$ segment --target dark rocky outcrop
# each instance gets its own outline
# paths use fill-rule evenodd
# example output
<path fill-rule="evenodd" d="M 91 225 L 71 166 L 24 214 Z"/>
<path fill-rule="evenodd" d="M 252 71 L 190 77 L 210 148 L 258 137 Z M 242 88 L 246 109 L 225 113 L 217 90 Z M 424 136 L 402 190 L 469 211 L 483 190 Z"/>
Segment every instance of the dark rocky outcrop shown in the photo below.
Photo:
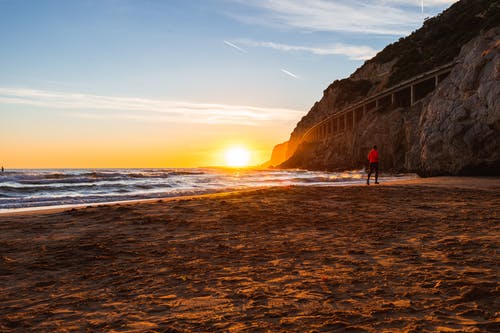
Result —
<path fill-rule="evenodd" d="M 331 170 L 360 168 L 364 165 L 367 152 L 372 144 L 378 144 L 382 158 L 381 165 L 383 169 L 398 172 L 417 172 L 422 175 L 500 174 L 500 57 L 500 0 L 461 0 L 437 17 L 427 20 L 422 28 L 405 38 L 387 47 L 372 59 L 368 61 L 347 79 L 334 81 L 324 92 L 323 97 L 296 126 L 287 144 L 281 144 L 278 150 L 282 152 L 285 145 L 288 149 L 279 167 Z M 401 108 L 382 108 L 367 114 L 353 131 L 346 131 L 344 135 L 329 137 L 314 143 L 301 143 L 302 134 L 317 122 L 338 112 L 352 103 L 379 92 L 415 75 L 450 62 L 450 60 L 458 61 L 449 76 L 415 106 Z M 279 161 L 278 154 L 274 153 L 273 163 Z"/>

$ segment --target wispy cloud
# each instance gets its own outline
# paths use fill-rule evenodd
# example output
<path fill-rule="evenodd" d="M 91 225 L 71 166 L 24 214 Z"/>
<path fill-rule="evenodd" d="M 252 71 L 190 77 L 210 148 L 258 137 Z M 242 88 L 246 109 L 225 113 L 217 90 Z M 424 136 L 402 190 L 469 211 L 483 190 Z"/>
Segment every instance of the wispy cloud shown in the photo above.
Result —
<path fill-rule="evenodd" d="M 114 119 L 144 121 L 159 121 L 177 123 L 226 124 L 235 124 L 253 126 L 258 126 L 268 122 L 295 121 L 302 115 L 304 111 L 281 108 L 270 108 L 250 106 L 232 105 L 213 103 L 201 103 L 171 100 L 106 96 L 66 92 L 58 92 L 32 89 L 10 88 L 0 87 L 0 104 L 13 104 L 64 110 L 65 115 L 84 118 L 99 119 Z"/>
<path fill-rule="evenodd" d="M 372 58 L 377 52 L 377 51 L 368 46 L 347 45 L 339 43 L 328 46 L 317 47 L 292 45 L 270 42 L 246 40 L 239 40 L 239 43 L 252 47 L 265 47 L 287 52 L 288 51 L 308 52 L 319 55 L 344 55 L 353 60 L 364 60 Z"/>
<path fill-rule="evenodd" d="M 294 78 L 296 79 L 300 78 L 297 75 L 285 69 L 281 69 L 281 71 L 289 76 Z"/>
<path fill-rule="evenodd" d="M 222 41 L 227 45 L 241 52 L 246 53 L 248 52 L 244 49 L 238 46 L 233 43 L 226 40 Z"/>
<path fill-rule="evenodd" d="M 336 31 L 392 35 L 406 35 L 421 24 L 422 18 L 420 11 L 421 1 L 417 0 L 339 0 L 335 1 L 319 0 L 233 0 L 258 10 L 258 12 L 253 11 L 254 15 L 250 14 L 239 14 L 233 13 L 232 16 L 247 23 L 311 31 Z M 453 0 L 424 0 L 424 6 L 440 6 L 453 3 Z"/>
<path fill-rule="evenodd" d="M 459 0 L 381 0 L 378 2 L 385 4 L 400 5 L 416 7 L 420 7 L 422 2 L 425 6 L 433 7 L 446 5 L 450 5 L 458 1 Z"/>

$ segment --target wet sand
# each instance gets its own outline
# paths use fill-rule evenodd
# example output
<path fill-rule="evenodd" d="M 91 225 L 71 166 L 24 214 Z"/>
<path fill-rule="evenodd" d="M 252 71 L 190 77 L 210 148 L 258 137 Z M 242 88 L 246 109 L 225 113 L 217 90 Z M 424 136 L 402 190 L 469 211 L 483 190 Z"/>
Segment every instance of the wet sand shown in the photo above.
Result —
<path fill-rule="evenodd" d="M 500 332 L 500 270 L 498 253 L 500 242 L 500 178 L 433 178 L 370 186 L 322 187 L 287 187 L 195 197 L 42 212 L 0 215 L 0 332 L 241 332 Z"/>

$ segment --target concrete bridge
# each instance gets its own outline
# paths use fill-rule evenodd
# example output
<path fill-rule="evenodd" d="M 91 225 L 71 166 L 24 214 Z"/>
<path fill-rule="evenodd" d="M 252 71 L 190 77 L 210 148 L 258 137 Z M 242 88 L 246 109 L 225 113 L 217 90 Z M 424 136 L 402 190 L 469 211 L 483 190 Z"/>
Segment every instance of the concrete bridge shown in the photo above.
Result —
<path fill-rule="evenodd" d="M 442 80 L 447 77 L 455 63 L 453 62 L 421 74 L 372 96 L 366 98 L 354 104 L 349 106 L 319 122 L 306 131 L 297 145 L 303 142 L 315 142 L 322 141 L 330 137 L 342 134 L 348 131 L 353 131 L 357 126 L 359 122 L 366 114 L 383 108 L 388 109 L 400 107 L 408 107 L 413 105 L 423 98 L 429 93 L 433 91 Z"/>

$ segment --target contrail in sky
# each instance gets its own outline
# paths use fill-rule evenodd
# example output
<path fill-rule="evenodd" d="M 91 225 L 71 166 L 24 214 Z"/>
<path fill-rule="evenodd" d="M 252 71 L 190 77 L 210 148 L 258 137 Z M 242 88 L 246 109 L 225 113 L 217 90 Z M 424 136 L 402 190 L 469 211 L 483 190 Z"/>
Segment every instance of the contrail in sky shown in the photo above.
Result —
<path fill-rule="evenodd" d="M 228 41 L 224 40 L 223 42 L 227 45 L 233 48 L 234 48 L 239 51 L 245 53 L 247 53 L 247 51 L 236 45 Z"/>
<path fill-rule="evenodd" d="M 283 69 L 281 69 L 282 72 L 294 78 L 298 79 L 299 77 L 295 74 L 287 70 Z"/>

